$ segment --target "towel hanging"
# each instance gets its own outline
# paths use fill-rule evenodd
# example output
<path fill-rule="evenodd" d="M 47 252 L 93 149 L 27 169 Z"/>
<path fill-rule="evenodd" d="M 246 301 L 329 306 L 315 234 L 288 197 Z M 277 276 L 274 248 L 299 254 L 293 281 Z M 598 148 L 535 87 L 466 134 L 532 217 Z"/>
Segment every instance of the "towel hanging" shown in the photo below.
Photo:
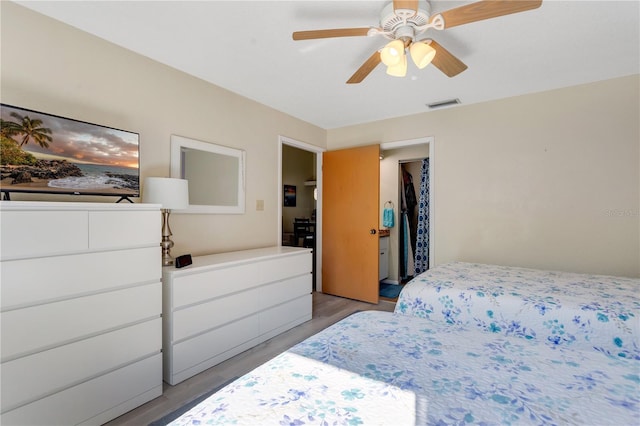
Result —
<path fill-rule="evenodd" d="M 392 202 L 391 201 L 387 201 L 384 205 L 383 214 L 383 226 L 389 228 L 393 227 L 394 225 L 394 219 L 395 215 L 394 210 L 394 206 Z"/>

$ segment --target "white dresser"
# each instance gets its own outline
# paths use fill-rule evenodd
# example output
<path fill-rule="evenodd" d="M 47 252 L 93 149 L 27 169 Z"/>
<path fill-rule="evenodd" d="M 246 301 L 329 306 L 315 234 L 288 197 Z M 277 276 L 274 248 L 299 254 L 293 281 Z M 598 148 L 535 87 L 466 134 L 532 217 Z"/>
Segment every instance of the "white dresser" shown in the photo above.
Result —
<path fill-rule="evenodd" d="M 102 424 L 162 394 L 161 339 L 161 250 L 159 245 L 161 220 L 158 205 L 1 201 L 0 206 L 1 246 L 0 258 L 1 294 L 0 310 L 1 332 L 1 400 L 0 423 L 8 425 L 51 425 Z"/>
<path fill-rule="evenodd" d="M 191 266 L 180 269 L 171 266 L 163 268 L 163 332 L 164 380 L 170 384 L 174 385 L 235 355 L 310 319 L 312 315 L 312 253 L 310 249 L 287 247 L 271 247 L 195 257 Z"/>

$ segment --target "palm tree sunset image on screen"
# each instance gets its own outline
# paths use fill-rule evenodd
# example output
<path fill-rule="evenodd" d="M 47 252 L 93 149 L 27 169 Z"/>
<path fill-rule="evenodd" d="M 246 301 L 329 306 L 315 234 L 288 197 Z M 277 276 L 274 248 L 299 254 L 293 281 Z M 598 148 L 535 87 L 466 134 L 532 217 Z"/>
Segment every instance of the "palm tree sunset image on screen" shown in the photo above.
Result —
<path fill-rule="evenodd" d="M 51 135 L 51 130 L 47 128 L 41 127 L 43 123 L 40 119 L 32 119 L 27 116 L 22 116 L 15 112 L 11 112 L 10 116 L 16 119 L 18 122 L 6 121 L 2 120 L 0 126 L 1 131 L 3 136 L 10 138 L 17 135 L 21 135 L 19 146 L 21 147 L 32 140 L 43 148 L 48 148 L 49 144 L 52 140 Z"/>
<path fill-rule="evenodd" d="M 57 193 L 87 195 L 107 195 L 125 197 L 139 196 L 139 135 L 136 133 L 2 104 L 0 112 L 0 188 L 7 199 L 10 192 Z"/>

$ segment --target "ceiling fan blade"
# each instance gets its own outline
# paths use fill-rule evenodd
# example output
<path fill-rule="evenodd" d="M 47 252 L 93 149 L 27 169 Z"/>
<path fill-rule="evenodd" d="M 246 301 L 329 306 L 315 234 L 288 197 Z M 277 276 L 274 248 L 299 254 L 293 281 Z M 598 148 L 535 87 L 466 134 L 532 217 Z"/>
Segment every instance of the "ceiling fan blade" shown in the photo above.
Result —
<path fill-rule="evenodd" d="M 351 77 L 347 82 L 347 84 L 353 84 L 362 82 L 370 73 L 377 65 L 381 63 L 380 53 L 376 50 L 355 73 Z"/>
<path fill-rule="evenodd" d="M 538 8 L 542 4 L 542 0 L 483 0 L 468 4 L 439 13 L 444 19 L 444 29 L 449 28 L 478 21 L 492 18 L 526 11 Z M 431 21 L 438 15 L 433 15 Z"/>
<path fill-rule="evenodd" d="M 393 0 L 393 7 L 394 11 L 402 9 L 409 10 L 413 10 L 414 12 L 418 10 L 418 0 Z"/>
<path fill-rule="evenodd" d="M 294 32 L 292 36 L 294 40 L 304 40 L 325 38 L 342 37 L 360 36 L 364 36 L 368 35 L 370 28 L 355 28 L 333 29 L 303 31 Z"/>
<path fill-rule="evenodd" d="M 431 63 L 446 75 L 449 77 L 455 76 L 467 69 L 467 65 L 465 64 L 434 40 L 429 40 L 430 46 L 436 50 L 436 54 Z"/>

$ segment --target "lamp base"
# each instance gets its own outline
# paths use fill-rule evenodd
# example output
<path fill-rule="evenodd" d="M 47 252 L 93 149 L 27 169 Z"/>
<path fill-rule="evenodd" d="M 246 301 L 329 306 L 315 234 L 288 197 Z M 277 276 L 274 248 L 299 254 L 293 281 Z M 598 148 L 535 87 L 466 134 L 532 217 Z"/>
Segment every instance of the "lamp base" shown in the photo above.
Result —
<path fill-rule="evenodd" d="M 162 241 L 160 244 L 162 248 L 162 266 L 170 266 L 174 264 L 174 261 L 170 254 L 170 249 L 174 246 L 174 242 L 170 238 L 172 234 L 171 230 L 169 226 L 170 209 L 162 209 L 163 218 L 162 237 Z"/>
<path fill-rule="evenodd" d="M 169 238 L 165 239 L 163 236 L 163 240 L 161 244 L 160 244 L 162 248 L 162 265 L 165 266 L 170 266 L 174 264 L 174 260 L 171 256 L 170 253 L 170 249 L 174 244 Z"/>

